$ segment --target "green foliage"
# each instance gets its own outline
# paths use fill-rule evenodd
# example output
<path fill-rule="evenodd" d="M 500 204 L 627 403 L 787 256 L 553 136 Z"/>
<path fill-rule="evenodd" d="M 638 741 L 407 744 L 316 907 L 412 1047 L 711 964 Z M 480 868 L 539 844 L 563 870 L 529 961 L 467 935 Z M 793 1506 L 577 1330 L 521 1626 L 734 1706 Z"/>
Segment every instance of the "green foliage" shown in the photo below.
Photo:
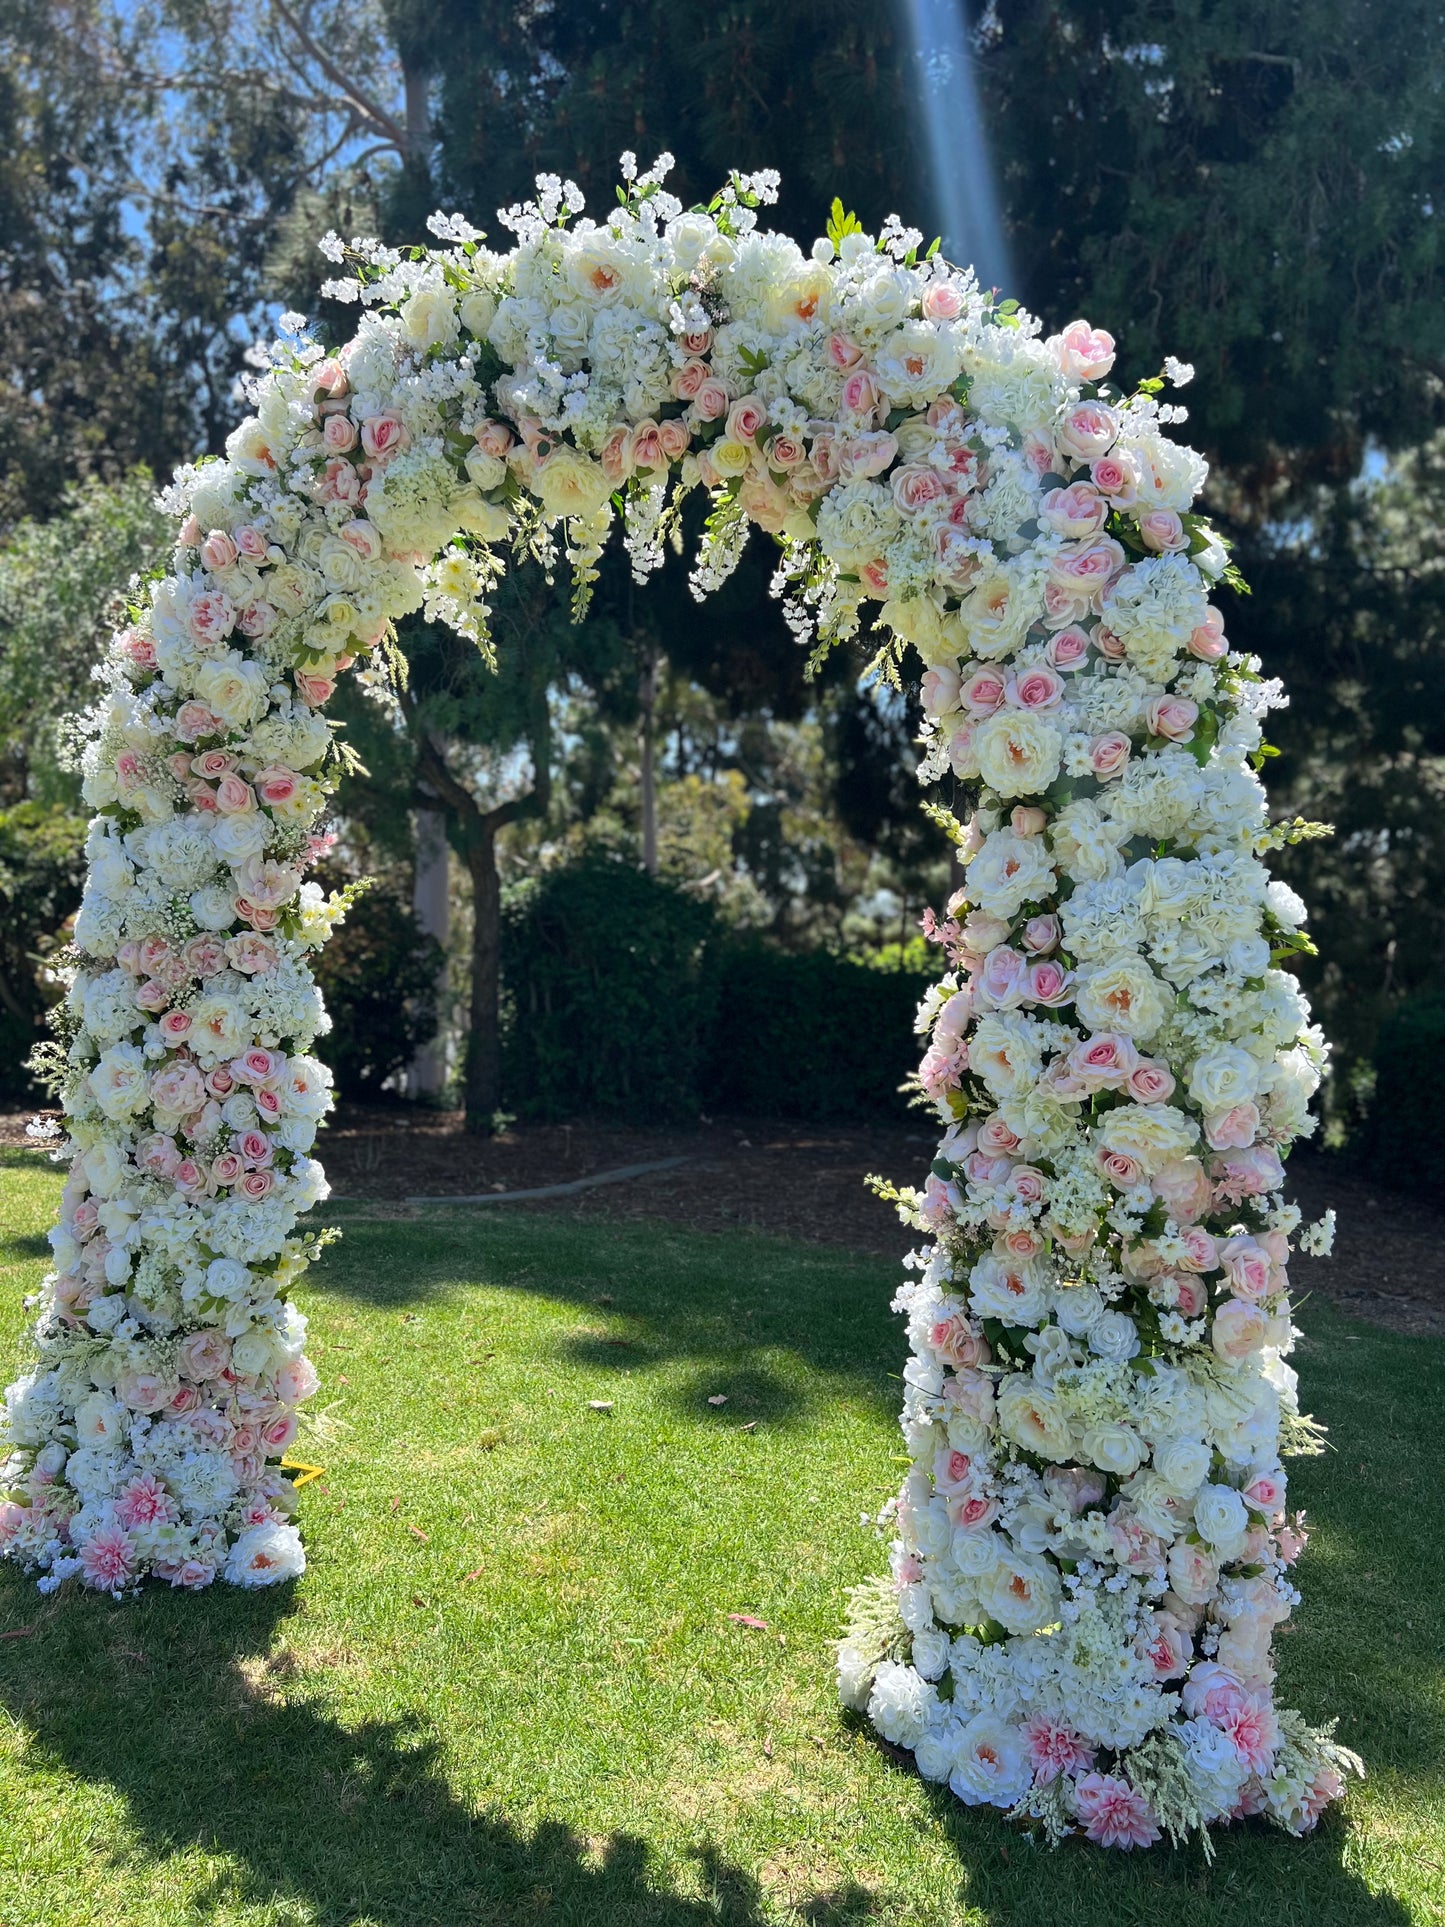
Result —
<path fill-rule="evenodd" d="M 1375 1078 L 1368 1116 L 1358 1137 L 1367 1166 L 1388 1183 L 1420 1188 L 1439 1197 L 1445 1190 L 1445 995 L 1435 990 L 1407 999 L 1382 1023 L 1375 1052 Z"/>
<path fill-rule="evenodd" d="M 514 1014 L 504 1058 L 504 1082 L 508 1100 L 523 1116 L 552 1118 L 591 1113 L 640 1123 L 695 1118 L 703 1107 L 701 1075 L 711 1037 L 715 990 L 706 963 L 716 921 L 712 909 L 617 859 L 597 851 L 512 892 L 503 919 L 502 968 Z"/>
<path fill-rule="evenodd" d="M 904 1114 L 906 1101 L 899 1088 L 916 1067 L 919 1052 L 912 1028 L 916 1006 L 930 978 L 907 972 L 883 971 L 821 951 L 788 954 L 756 944 L 734 944 L 720 957 L 717 1025 L 708 1075 L 709 1102 L 716 1108 L 761 1116 L 791 1117 L 826 1123 Z"/>
<path fill-rule="evenodd" d="M 66 489 L 56 512 L 45 520 L 28 517 L 14 526 L 0 551 L 0 799 L 32 793 L 76 799 L 77 783 L 57 766 L 57 728 L 63 717 L 92 703 L 98 695 L 89 673 L 122 616 L 127 582 L 158 564 L 171 545 L 170 523 L 153 505 L 154 479 L 143 467 L 111 485 L 93 479 Z"/>
<path fill-rule="evenodd" d="M 437 1031 L 437 985 L 444 954 L 436 939 L 422 930 L 400 890 L 383 884 L 358 896 L 313 963 L 334 1026 L 321 1047 L 342 1096 L 355 1100 L 376 1099 L 388 1078 L 399 1072 Z"/>
<path fill-rule="evenodd" d="M 59 985 L 46 977 L 44 958 L 79 897 L 83 873 L 84 820 L 57 806 L 30 800 L 0 811 L 0 1094 L 13 1098 L 30 1094 L 33 1089 L 23 1064 L 41 1037 L 45 1011 L 58 993 Z"/>

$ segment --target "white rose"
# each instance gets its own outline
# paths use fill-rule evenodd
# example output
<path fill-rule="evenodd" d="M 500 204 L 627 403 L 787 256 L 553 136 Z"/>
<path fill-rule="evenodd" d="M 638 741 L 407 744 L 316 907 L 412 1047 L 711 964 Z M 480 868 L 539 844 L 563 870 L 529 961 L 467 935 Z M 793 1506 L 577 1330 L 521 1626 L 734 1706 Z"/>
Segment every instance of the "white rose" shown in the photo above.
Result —
<path fill-rule="evenodd" d="M 267 821 L 263 812 L 251 810 L 231 816 L 215 815 L 211 827 L 211 840 L 216 853 L 232 867 L 238 867 L 251 857 L 259 856 L 264 849 L 267 835 Z"/>
<path fill-rule="evenodd" d="M 1184 1497 L 1196 1492 L 1208 1474 L 1212 1456 L 1210 1449 L 1201 1440 L 1192 1438 L 1175 1438 L 1164 1442 L 1156 1448 L 1153 1457 L 1154 1470 L 1171 1492 Z"/>
<path fill-rule="evenodd" d="M 1131 1104 L 1107 1112 L 1097 1134 L 1097 1141 L 1111 1151 L 1130 1157 L 1140 1164 L 1146 1176 L 1152 1176 L 1187 1153 L 1197 1140 L 1197 1125 L 1184 1113 L 1171 1106 Z"/>
<path fill-rule="evenodd" d="M 1143 1443 L 1136 1432 L 1126 1425 L 1102 1422 L 1086 1427 L 1082 1436 L 1083 1456 L 1101 1470 L 1120 1478 L 1128 1477 L 1138 1469 L 1146 1455 Z"/>
<path fill-rule="evenodd" d="M 596 514 L 608 500 L 612 488 L 601 466 L 570 445 L 559 444 L 537 470 L 532 486 L 549 517 L 586 518 Z"/>
<path fill-rule="evenodd" d="M 1240 1493 L 1230 1486 L 1211 1484 L 1202 1487 L 1194 1500 L 1194 1522 L 1200 1536 L 1212 1547 L 1219 1558 L 1227 1561 L 1241 1549 L 1248 1527 L 1248 1510 Z"/>
<path fill-rule="evenodd" d="M 1259 1087 L 1260 1068 L 1253 1057 L 1237 1046 L 1223 1045 L 1207 1052 L 1195 1062 L 1188 1080 L 1189 1096 L 1207 1113 L 1226 1111 L 1253 1098 Z"/>
<path fill-rule="evenodd" d="M 433 347 L 448 346 L 457 339 L 459 331 L 455 298 L 451 290 L 444 286 L 427 285 L 419 288 L 402 303 L 398 311 L 406 338 L 411 345 L 423 352 Z"/>
<path fill-rule="evenodd" d="M 485 338 L 497 311 L 497 302 L 494 295 L 484 289 L 475 289 L 463 297 L 458 310 L 460 322 L 471 334 L 480 339 Z"/>

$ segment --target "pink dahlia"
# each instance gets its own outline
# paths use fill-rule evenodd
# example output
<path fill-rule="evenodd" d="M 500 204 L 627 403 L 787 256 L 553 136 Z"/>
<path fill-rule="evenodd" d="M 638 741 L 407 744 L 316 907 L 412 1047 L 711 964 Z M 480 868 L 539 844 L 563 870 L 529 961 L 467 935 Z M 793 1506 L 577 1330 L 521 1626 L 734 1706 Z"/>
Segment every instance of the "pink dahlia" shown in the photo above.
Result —
<path fill-rule="evenodd" d="M 99 1529 L 80 1550 L 83 1582 L 96 1589 L 113 1592 L 124 1589 L 134 1576 L 136 1562 L 134 1546 L 127 1533 L 118 1526 L 110 1526 Z"/>
<path fill-rule="evenodd" d="M 1061 1774 L 1073 1776 L 1092 1766 L 1095 1752 L 1073 1729 L 1044 1715 L 1036 1715 L 1024 1729 L 1027 1756 L 1037 1782 L 1043 1784 L 1053 1781 Z"/>
<path fill-rule="evenodd" d="M 1124 1780 L 1114 1776 L 1091 1772 L 1078 1779 L 1075 1789 L 1078 1815 L 1083 1824 L 1087 1838 L 1095 1844 L 1129 1850 L 1154 1844 L 1160 1837 L 1160 1830 L 1145 1799 Z"/>
<path fill-rule="evenodd" d="M 1301 1819 L 1299 1829 L 1301 1833 L 1312 1830 L 1327 1807 L 1341 1798 L 1344 1792 L 1343 1777 L 1332 1767 L 1322 1766 L 1301 1804 Z"/>
<path fill-rule="evenodd" d="M 175 1516 L 169 1496 L 164 1487 L 152 1474 L 144 1473 L 135 1476 L 122 1488 L 115 1501 L 114 1512 L 116 1523 L 127 1531 L 140 1527 L 171 1524 Z"/>
<path fill-rule="evenodd" d="M 1215 1722 L 1231 1741 L 1240 1759 L 1254 1773 L 1262 1777 L 1268 1774 L 1278 1743 L 1278 1730 L 1275 1716 L 1267 1698 L 1261 1695 L 1247 1695 L 1242 1704 L 1223 1712 Z"/>

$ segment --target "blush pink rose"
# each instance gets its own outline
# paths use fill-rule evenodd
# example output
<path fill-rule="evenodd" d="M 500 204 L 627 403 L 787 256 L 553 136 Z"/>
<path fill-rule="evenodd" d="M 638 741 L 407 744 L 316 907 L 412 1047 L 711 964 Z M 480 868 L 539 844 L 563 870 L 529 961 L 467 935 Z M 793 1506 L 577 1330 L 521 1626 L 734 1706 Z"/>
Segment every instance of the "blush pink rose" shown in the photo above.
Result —
<path fill-rule="evenodd" d="M 1221 660 L 1227 652 L 1228 645 L 1224 632 L 1222 616 L 1218 610 L 1211 607 L 1207 613 L 1205 622 L 1192 632 L 1187 645 L 1190 654 L 1202 662 L 1211 663 Z"/>
<path fill-rule="evenodd" d="M 925 713 L 936 718 L 957 708 L 960 694 L 960 678 L 955 670 L 946 667 L 927 669 L 922 677 L 921 692 Z"/>
<path fill-rule="evenodd" d="M 318 708 L 326 703 L 334 692 L 335 684 L 333 679 L 297 669 L 293 671 L 293 678 L 299 692 L 309 707 Z"/>
<path fill-rule="evenodd" d="M 1074 989 L 1074 974 L 1052 959 L 1044 958 L 1030 963 L 1027 975 L 1027 1000 L 1047 1008 L 1057 1008 L 1069 1001 Z"/>
<path fill-rule="evenodd" d="M 1110 371 L 1114 363 L 1116 346 L 1113 336 L 1106 331 L 1093 329 L 1084 319 L 1071 321 L 1059 335 L 1049 338 L 1047 345 L 1054 354 L 1063 373 L 1077 379 L 1092 382 L 1102 380 Z"/>
<path fill-rule="evenodd" d="M 324 447 L 333 454 L 347 454 L 356 446 L 358 441 L 358 432 L 353 422 L 343 413 L 333 413 L 328 415 L 323 425 L 322 436 Z"/>
<path fill-rule="evenodd" d="M 1253 1144 L 1260 1128 L 1260 1114 L 1256 1105 L 1251 1101 L 1246 1101 L 1225 1111 L 1212 1113 L 1205 1118 L 1205 1136 L 1210 1147 L 1217 1151 L 1248 1148 Z"/>
<path fill-rule="evenodd" d="M 926 287 L 921 298 L 921 312 L 926 319 L 937 321 L 950 321 L 957 318 L 963 311 L 963 297 L 959 289 L 949 281 L 936 281 Z"/>
<path fill-rule="evenodd" d="M 1174 741 L 1187 741 L 1192 734 L 1198 718 L 1198 706 L 1192 700 L 1176 697 L 1162 697 L 1151 700 L 1143 711 L 1146 727 L 1151 735 Z"/>
<path fill-rule="evenodd" d="M 1154 509 L 1139 517 L 1138 526 L 1141 541 L 1147 549 L 1155 553 L 1171 553 L 1188 547 L 1189 537 L 1178 514 L 1173 510 Z"/>
<path fill-rule="evenodd" d="M 229 1150 L 218 1155 L 212 1162 L 212 1175 L 217 1185 L 231 1186 L 238 1182 L 245 1170 L 245 1165 L 240 1155 L 234 1150 Z"/>
<path fill-rule="evenodd" d="M 991 715 L 1004 704 L 1007 687 L 1005 678 L 1000 672 L 990 669 L 979 669 L 960 688 L 960 704 L 977 716 Z"/>
<path fill-rule="evenodd" d="M 693 411 L 700 421 L 707 422 L 724 419 L 731 401 L 725 384 L 716 377 L 709 374 L 699 385 L 692 403 Z"/>
<path fill-rule="evenodd" d="M 174 1047 L 184 1041 L 192 1027 L 192 1018 L 190 1012 L 185 1010 L 173 1010 L 167 1012 L 160 1018 L 158 1027 L 167 1044 Z"/>
<path fill-rule="evenodd" d="M 361 443 L 368 460 L 377 465 L 383 465 L 392 460 L 407 447 L 409 440 L 408 432 L 398 415 L 386 412 L 369 418 L 363 422 L 361 429 Z"/>
<path fill-rule="evenodd" d="M 827 346 L 828 357 L 833 367 L 840 370 L 852 369 L 862 357 L 862 350 L 846 335 L 834 332 L 829 338 Z"/>
<path fill-rule="evenodd" d="M 890 478 L 890 486 L 896 506 L 904 515 L 913 516 L 934 503 L 943 499 L 947 491 L 945 482 L 936 469 L 925 465 L 909 463 L 897 468 Z"/>
<path fill-rule="evenodd" d="M 235 607 L 228 596 L 219 591 L 204 592 L 193 598 L 188 609 L 188 627 L 191 635 L 201 648 L 218 647 L 233 630 L 235 619 Z"/>
<path fill-rule="evenodd" d="M 269 765 L 257 773 L 255 779 L 255 789 L 262 802 L 272 807 L 289 802 L 296 793 L 300 780 L 296 772 L 279 765 Z"/>
<path fill-rule="evenodd" d="M 242 1133 L 235 1142 L 235 1147 L 248 1165 L 260 1168 L 269 1166 L 273 1160 L 274 1150 L 273 1140 L 267 1132 L 251 1129 Z"/>
<path fill-rule="evenodd" d="M 870 417 L 878 407 L 881 397 L 875 378 L 869 370 L 859 368 L 848 374 L 842 385 L 841 398 L 842 409 L 851 416 Z"/>
<path fill-rule="evenodd" d="M 1011 681 L 1010 698 L 1014 705 L 1022 709 L 1044 710 L 1057 707 L 1063 697 L 1065 685 L 1061 676 L 1050 667 L 1037 666 L 1021 672 Z"/>
<path fill-rule="evenodd" d="M 1039 509 L 1039 520 L 1055 533 L 1072 540 L 1084 539 L 1101 531 L 1108 520 L 1109 506 L 1095 487 L 1077 481 L 1065 488 L 1053 488 L 1043 496 Z"/>
<path fill-rule="evenodd" d="M 212 529 L 201 545 L 201 558 L 205 567 L 216 573 L 231 566 L 236 562 L 238 554 L 237 545 L 230 534 L 220 529 Z"/>
<path fill-rule="evenodd" d="M 1028 920 L 1023 928 L 1022 939 L 1025 948 L 1030 954 L 1037 955 L 1047 954 L 1057 947 L 1061 939 L 1061 926 L 1058 918 L 1052 914 L 1037 916 Z"/>
<path fill-rule="evenodd" d="M 1239 1363 L 1261 1349 L 1268 1337 L 1268 1322 L 1258 1306 L 1233 1298 L 1215 1312 L 1211 1336 L 1212 1347 L 1219 1357 L 1230 1363 Z"/>
<path fill-rule="evenodd" d="M 1111 780 L 1122 772 L 1130 759 L 1132 748 L 1130 737 L 1121 731 L 1106 731 L 1092 738 L 1089 747 L 1090 766 L 1097 779 L 1102 782 Z"/>
<path fill-rule="evenodd" d="M 998 1113 L 994 1113 L 981 1125 L 979 1133 L 979 1152 L 988 1158 L 1009 1157 L 1018 1150 L 1021 1140 L 1009 1127 Z"/>
<path fill-rule="evenodd" d="M 1166 1065 L 1158 1060 L 1149 1059 L 1140 1061 L 1130 1073 L 1128 1083 L 1129 1094 L 1138 1102 L 1146 1104 L 1166 1103 L 1176 1088 L 1176 1081 Z"/>
<path fill-rule="evenodd" d="M 1119 435 L 1119 418 L 1113 409 L 1099 402 L 1081 402 L 1067 412 L 1059 428 L 1058 437 L 1061 447 L 1081 462 L 1094 462 L 1107 453 Z"/>
<path fill-rule="evenodd" d="M 1095 459 L 1091 465 L 1091 478 L 1094 486 L 1103 494 L 1113 499 L 1116 505 L 1126 505 L 1136 494 L 1139 478 L 1138 469 L 1133 457 L 1125 451 Z"/>
<path fill-rule="evenodd" d="M 1142 1166 L 1134 1159 L 1120 1152 L 1107 1149 L 1101 1146 L 1096 1150 L 1096 1162 L 1100 1171 L 1112 1184 L 1121 1189 L 1131 1189 L 1139 1184 L 1143 1175 Z"/>
<path fill-rule="evenodd" d="M 216 804 L 218 812 L 228 815 L 242 814 L 255 808 L 256 798 L 251 786 L 239 775 L 229 774 L 221 779 L 216 788 Z"/>
<path fill-rule="evenodd" d="M 204 1085 L 199 1071 L 193 1063 L 176 1060 L 153 1075 L 148 1086 L 155 1108 L 180 1116 L 189 1115 L 201 1109 L 205 1101 Z"/>
<path fill-rule="evenodd" d="M 316 499 L 323 504 L 336 505 L 354 505 L 362 499 L 364 488 L 362 476 L 352 461 L 345 456 L 335 455 L 326 461 L 313 489 Z"/>

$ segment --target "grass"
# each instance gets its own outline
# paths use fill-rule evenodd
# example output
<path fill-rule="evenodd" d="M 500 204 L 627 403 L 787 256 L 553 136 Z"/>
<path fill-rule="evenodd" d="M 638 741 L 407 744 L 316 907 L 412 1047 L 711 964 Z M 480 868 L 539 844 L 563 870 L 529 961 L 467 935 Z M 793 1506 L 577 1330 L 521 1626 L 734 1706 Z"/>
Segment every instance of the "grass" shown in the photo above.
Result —
<path fill-rule="evenodd" d="M 1316 1716 L 1336 1711 L 1372 1775 L 1315 1837 L 1298 1843 L 1251 1826 L 1220 1837 L 1217 1855 L 1049 1853 L 901 1771 L 834 1703 L 829 1649 L 846 1585 L 879 1567 L 882 1549 L 859 1521 L 894 1482 L 901 1331 L 888 1313 L 889 1267 L 768 1239 L 455 1210 L 418 1224 L 358 1214 L 306 1290 L 326 1409 L 304 1452 L 327 1470 L 302 1496 L 311 1570 L 275 1594 L 42 1599 L 17 1574 L 0 1575 L 0 1927 L 295 1927 L 344 1922 L 360 1927 L 751 1927 L 879 1922 L 901 1927 L 1387 1927 L 1445 1921 L 1445 1669 L 1441 1669 L 1443 1348 L 1346 1323 L 1318 1304 L 1304 1308 L 1306 1401 L 1330 1421 L 1336 1452 L 1297 1465 L 1295 1491 L 1317 1526 L 1301 1575 L 1306 1600 L 1281 1651 L 1286 1696 Z M 0 1166 L 0 1355 L 20 1357 L 21 1296 L 39 1278 L 57 1179 L 33 1152 Z"/>

